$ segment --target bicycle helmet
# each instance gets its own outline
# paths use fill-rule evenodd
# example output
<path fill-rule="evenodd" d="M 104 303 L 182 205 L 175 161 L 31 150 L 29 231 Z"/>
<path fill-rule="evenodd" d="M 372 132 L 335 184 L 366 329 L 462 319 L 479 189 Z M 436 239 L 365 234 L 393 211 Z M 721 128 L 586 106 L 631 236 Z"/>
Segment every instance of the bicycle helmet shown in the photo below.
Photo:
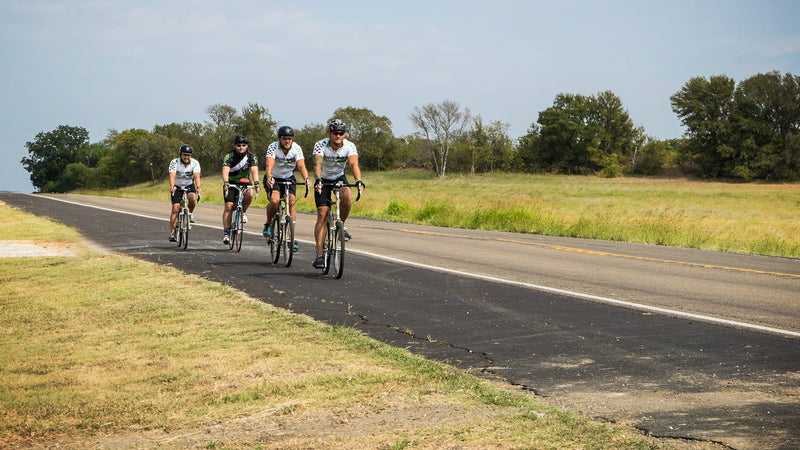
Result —
<path fill-rule="evenodd" d="M 193 148 L 189 145 L 182 145 L 180 148 L 179 153 L 184 154 L 184 153 L 189 154 L 193 154 Z"/>
<path fill-rule="evenodd" d="M 294 135 L 294 130 L 289 126 L 281 126 L 278 130 L 278 136 L 281 137 L 285 137 L 289 136 L 293 137 Z"/>
<path fill-rule="evenodd" d="M 347 126 L 341 120 L 337 119 L 333 119 L 328 125 L 327 130 L 328 132 L 335 131 L 341 131 L 346 132 L 347 130 Z"/>
<path fill-rule="evenodd" d="M 238 134 L 234 139 L 234 144 L 249 144 L 249 141 L 247 137 L 241 134 Z"/>

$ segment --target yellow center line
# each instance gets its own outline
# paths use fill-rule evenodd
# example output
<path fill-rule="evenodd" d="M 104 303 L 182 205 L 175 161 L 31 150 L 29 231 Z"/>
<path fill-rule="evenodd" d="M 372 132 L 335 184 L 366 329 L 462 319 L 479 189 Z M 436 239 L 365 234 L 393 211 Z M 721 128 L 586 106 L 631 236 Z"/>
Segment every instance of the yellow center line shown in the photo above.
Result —
<path fill-rule="evenodd" d="M 794 278 L 800 278 L 800 274 L 786 273 L 716 265 L 672 260 L 631 255 L 592 250 L 549 244 L 539 243 L 510 239 L 479 236 L 465 236 L 456 234 L 406 229 L 400 231 L 411 233 L 473 239 L 489 240 L 534 246 L 556 250 L 577 253 L 599 256 L 606 256 L 672 264 L 713 269 L 779 276 Z"/>

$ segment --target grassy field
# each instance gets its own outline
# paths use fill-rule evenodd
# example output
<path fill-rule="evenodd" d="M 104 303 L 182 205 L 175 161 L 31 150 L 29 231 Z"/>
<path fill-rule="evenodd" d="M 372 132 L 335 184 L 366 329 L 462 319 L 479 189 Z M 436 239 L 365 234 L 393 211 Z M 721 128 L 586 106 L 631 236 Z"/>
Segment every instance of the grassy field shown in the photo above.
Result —
<path fill-rule="evenodd" d="M 328 326 L 268 305 L 228 287 L 170 268 L 85 247 L 76 231 L 0 204 L 0 227 L 18 230 L 13 237 L 45 245 L 76 246 L 76 257 L 0 258 L 0 447 L 101 448 L 532 448 L 664 448 L 666 444 L 641 435 L 625 425 L 594 422 L 546 404 L 497 380 L 485 380 L 367 338 L 352 329 Z"/>
<path fill-rule="evenodd" d="M 352 215 L 392 221 L 464 228 L 498 230 L 560 236 L 632 242 L 743 253 L 792 257 L 800 257 L 800 184 L 743 184 L 697 181 L 682 179 L 611 178 L 517 174 L 499 174 L 468 176 L 456 175 L 441 179 L 422 171 L 366 172 L 363 177 L 367 185 L 364 197 L 354 205 Z M 93 194 L 166 199 L 167 185 L 154 186 L 146 184 L 108 192 L 83 192 Z M 204 202 L 221 203 L 221 178 L 216 174 L 204 177 Z M 313 212 L 313 198 L 298 201 L 298 210 Z M 255 205 L 264 207 L 266 198 L 262 194 Z"/>

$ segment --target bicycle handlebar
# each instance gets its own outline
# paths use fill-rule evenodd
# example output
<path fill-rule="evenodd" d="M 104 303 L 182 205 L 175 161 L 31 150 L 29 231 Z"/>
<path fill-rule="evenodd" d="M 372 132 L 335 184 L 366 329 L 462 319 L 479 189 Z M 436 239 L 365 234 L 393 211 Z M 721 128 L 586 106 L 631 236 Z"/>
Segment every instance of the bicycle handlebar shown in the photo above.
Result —
<path fill-rule="evenodd" d="M 283 180 L 274 180 L 273 182 L 273 186 L 279 184 L 288 186 L 293 185 L 297 186 L 301 185 L 305 185 L 305 193 L 304 198 L 307 198 L 309 190 L 309 185 L 304 182 L 300 183 L 302 182 Z"/>
<path fill-rule="evenodd" d="M 228 183 L 228 189 L 232 188 L 237 189 L 242 196 L 243 194 L 242 186 L 244 190 L 251 189 L 255 189 L 256 185 L 252 184 L 244 184 L 232 183 Z M 256 190 L 253 200 L 255 201 L 258 197 L 258 191 Z"/>
<path fill-rule="evenodd" d="M 343 187 L 355 187 L 358 185 L 356 184 L 345 183 L 341 181 L 331 182 L 327 182 L 323 181 L 322 184 L 324 186 L 331 186 L 332 188 L 337 190 Z M 356 201 L 360 200 L 361 194 L 361 190 L 357 188 L 357 196 Z"/>

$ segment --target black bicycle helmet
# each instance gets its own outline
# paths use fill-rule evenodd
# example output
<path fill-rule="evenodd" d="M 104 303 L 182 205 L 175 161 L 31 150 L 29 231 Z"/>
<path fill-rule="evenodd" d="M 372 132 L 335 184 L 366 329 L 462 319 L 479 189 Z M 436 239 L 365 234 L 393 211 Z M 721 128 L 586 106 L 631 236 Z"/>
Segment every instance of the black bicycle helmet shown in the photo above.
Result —
<path fill-rule="evenodd" d="M 337 119 L 334 119 L 328 124 L 327 131 L 331 132 L 332 131 L 341 131 L 346 132 L 347 130 L 347 126 L 341 120 Z"/>
<path fill-rule="evenodd" d="M 278 136 L 281 137 L 285 137 L 289 136 L 293 137 L 294 135 L 294 131 L 292 127 L 288 126 L 281 126 L 278 130 Z"/>
<path fill-rule="evenodd" d="M 245 144 L 249 144 L 249 141 L 247 137 L 241 134 L 238 134 L 234 139 L 234 144 L 241 144 L 241 143 Z"/>
<path fill-rule="evenodd" d="M 193 148 L 189 145 L 182 145 L 180 148 L 179 153 L 183 154 L 184 153 L 189 154 L 193 154 Z"/>

